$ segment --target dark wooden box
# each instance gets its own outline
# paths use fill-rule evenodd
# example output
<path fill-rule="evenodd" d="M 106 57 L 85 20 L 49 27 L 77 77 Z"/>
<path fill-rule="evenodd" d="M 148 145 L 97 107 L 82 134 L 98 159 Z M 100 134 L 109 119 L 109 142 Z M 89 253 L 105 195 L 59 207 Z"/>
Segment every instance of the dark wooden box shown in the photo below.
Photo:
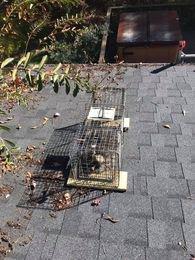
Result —
<path fill-rule="evenodd" d="M 121 13 L 119 23 L 117 37 L 117 46 L 118 62 L 122 61 L 132 63 L 165 63 L 176 62 L 179 53 L 180 47 L 180 41 L 182 40 L 182 36 L 179 24 L 179 19 L 176 11 L 147 11 L 145 12 L 141 12 Z"/>

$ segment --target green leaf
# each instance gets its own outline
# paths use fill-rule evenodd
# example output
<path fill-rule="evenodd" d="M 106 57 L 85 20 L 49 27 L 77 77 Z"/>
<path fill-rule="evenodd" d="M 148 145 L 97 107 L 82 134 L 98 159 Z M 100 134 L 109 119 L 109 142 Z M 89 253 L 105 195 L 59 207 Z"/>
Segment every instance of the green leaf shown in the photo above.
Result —
<path fill-rule="evenodd" d="M 25 69 L 28 65 L 31 57 L 31 53 L 29 52 L 28 52 L 25 58 L 24 68 L 25 66 Z"/>
<path fill-rule="evenodd" d="M 73 91 L 73 97 L 76 97 L 79 91 L 79 86 L 76 82 L 75 84 L 75 87 Z"/>
<path fill-rule="evenodd" d="M 65 85 L 66 91 L 67 96 L 68 95 L 70 91 L 70 83 L 68 79 L 66 77 L 65 79 L 66 83 Z"/>
<path fill-rule="evenodd" d="M 33 87 L 33 80 L 31 75 L 31 71 L 29 69 L 26 73 L 26 79 L 31 87 L 32 85 Z"/>
<path fill-rule="evenodd" d="M 53 73 L 55 73 L 61 68 L 62 64 L 60 62 L 54 70 Z"/>
<path fill-rule="evenodd" d="M 41 70 L 45 63 L 48 57 L 48 55 L 44 55 L 42 58 L 42 59 L 39 65 L 39 70 Z"/>
<path fill-rule="evenodd" d="M 59 75 L 54 75 L 53 79 L 53 83 L 54 82 L 58 81 L 59 77 Z"/>
<path fill-rule="evenodd" d="M 61 75 L 59 81 L 59 85 L 61 86 L 64 82 L 64 78 L 65 80 L 64 75 Z"/>
<path fill-rule="evenodd" d="M 24 61 L 25 63 L 26 57 L 26 56 L 22 56 L 24 57 L 21 57 L 17 64 L 17 69 Z"/>
<path fill-rule="evenodd" d="M 1 69 L 8 65 L 10 63 L 15 59 L 13 58 L 7 58 L 7 59 L 3 61 L 1 65 Z"/>
<path fill-rule="evenodd" d="M 57 80 L 56 82 L 55 80 L 53 88 L 55 93 L 58 93 L 59 88 L 59 84 Z"/>
<path fill-rule="evenodd" d="M 6 126 L 2 125 L 0 125 L 0 130 L 10 131 L 10 128 Z"/>
<path fill-rule="evenodd" d="M 64 72 L 66 73 L 64 74 L 68 74 L 70 70 L 70 65 L 67 65 L 67 66 Z"/>
<path fill-rule="evenodd" d="M 38 87 L 38 91 L 41 91 L 43 88 L 43 84 L 41 75 L 39 73 L 37 83 Z"/>
<path fill-rule="evenodd" d="M 14 147 L 16 146 L 15 143 L 14 143 L 9 140 L 5 139 L 3 139 L 5 143 L 7 143 L 9 146 Z"/>
<path fill-rule="evenodd" d="M 1 109 L 0 110 L 0 114 L 2 115 L 6 115 L 6 112 Z"/>

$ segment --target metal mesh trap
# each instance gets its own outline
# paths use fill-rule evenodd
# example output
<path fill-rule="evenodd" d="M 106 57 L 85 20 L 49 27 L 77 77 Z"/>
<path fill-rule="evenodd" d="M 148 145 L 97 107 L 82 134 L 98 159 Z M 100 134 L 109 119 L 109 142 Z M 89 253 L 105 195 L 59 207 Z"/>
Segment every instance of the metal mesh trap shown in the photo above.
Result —
<path fill-rule="evenodd" d="M 119 179 L 121 163 L 121 150 L 122 130 L 124 111 L 124 89 L 118 88 L 103 88 L 93 95 L 89 105 L 86 107 L 86 111 L 84 123 L 81 124 L 70 152 L 70 175 L 67 185 L 86 187 L 90 187 L 102 189 L 116 189 L 119 185 Z"/>

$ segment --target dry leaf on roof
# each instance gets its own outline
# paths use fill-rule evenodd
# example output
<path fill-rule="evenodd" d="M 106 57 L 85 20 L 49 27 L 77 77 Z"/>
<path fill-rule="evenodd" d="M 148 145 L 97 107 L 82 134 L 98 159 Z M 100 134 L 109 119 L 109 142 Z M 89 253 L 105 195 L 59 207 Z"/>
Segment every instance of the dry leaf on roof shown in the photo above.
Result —
<path fill-rule="evenodd" d="M 72 199 L 71 194 L 66 192 L 67 193 L 61 194 L 55 199 L 54 204 L 54 209 L 57 210 L 62 210 L 71 206 L 72 204 Z"/>
<path fill-rule="evenodd" d="M 13 187 L 6 185 L 2 185 L 4 186 L 0 187 L 0 198 L 2 196 L 6 196 L 12 192 L 13 188 Z"/>
<path fill-rule="evenodd" d="M 185 110 L 182 110 L 182 113 L 185 117 L 186 111 Z"/>
<path fill-rule="evenodd" d="M 109 221 L 113 223 L 115 223 L 119 222 L 119 220 L 114 218 L 111 216 L 105 213 L 102 215 L 102 218 Z"/>
<path fill-rule="evenodd" d="M 170 125 L 166 124 L 162 126 L 165 128 L 170 129 L 171 128 Z"/>
<path fill-rule="evenodd" d="M 39 127 L 37 124 L 36 126 L 32 126 L 31 129 L 35 129 Z"/>
<path fill-rule="evenodd" d="M 18 130 L 22 128 L 20 124 L 19 123 L 16 127 L 17 131 Z"/>
<path fill-rule="evenodd" d="M 44 125 L 48 122 L 49 118 L 48 117 L 44 117 L 43 120 L 44 120 L 42 124 L 43 125 Z"/>
<path fill-rule="evenodd" d="M 49 213 L 50 217 L 55 218 L 57 218 L 57 215 L 53 212 L 51 212 Z"/>
<path fill-rule="evenodd" d="M 182 242 L 178 242 L 178 244 L 183 250 L 187 251 L 187 247 L 185 245 L 184 246 Z"/>
<path fill-rule="evenodd" d="M 53 116 L 54 118 L 59 117 L 60 117 L 60 113 L 56 112 Z"/>
<path fill-rule="evenodd" d="M 7 221 L 7 225 L 10 227 L 11 227 L 15 229 L 20 229 L 22 227 L 20 223 L 17 221 L 16 222 L 12 221 Z"/>
<path fill-rule="evenodd" d="M 4 245 L 0 244 L 0 254 L 4 255 L 5 256 L 11 251 L 10 248 Z"/>
<path fill-rule="evenodd" d="M 91 204 L 91 206 L 99 206 L 100 204 L 100 199 L 94 199 Z"/>

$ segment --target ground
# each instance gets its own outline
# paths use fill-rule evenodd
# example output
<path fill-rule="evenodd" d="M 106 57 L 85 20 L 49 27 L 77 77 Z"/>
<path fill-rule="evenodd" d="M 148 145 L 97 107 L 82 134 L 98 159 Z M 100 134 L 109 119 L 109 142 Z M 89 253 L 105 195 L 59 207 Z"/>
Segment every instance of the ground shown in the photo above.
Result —
<path fill-rule="evenodd" d="M 14 240 L 18 237 L 29 241 L 21 243 L 15 242 L 13 250 L 5 259 L 63 259 L 72 260 L 81 259 L 92 260 L 96 259 L 161 260 L 179 260 L 190 259 L 190 254 L 195 254 L 195 111 L 195 65 L 184 64 L 175 66 L 143 65 L 138 66 L 118 65 L 108 66 L 107 72 L 100 66 L 86 66 L 87 71 L 93 71 L 93 77 L 99 78 L 109 72 L 104 82 L 112 82 L 108 85 L 126 87 L 126 98 L 125 113 L 130 119 L 130 130 L 125 133 L 122 154 L 122 170 L 128 171 L 128 187 L 125 193 L 110 193 L 101 197 L 100 205 L 96 207 L 91 207 L 91 201 L 84 203 L 78 203 L 75 207 L 57 212 L 53 216 L 46 201 L 25 209 L 25 186 L 20 173 L 15 175 L 7 174 L 1 179 L 2 183 L 11 185 L 15 188 L 8 198 L 1 198 L 0 225 Z M 49 144 L 56 140 L 55 149 L 49 150 L 48 154 L 59 148 L 65 137 L 66 130 L 79 123 L 86 104 L 89 100 L 90 94 L 82 92 L 75 98 L 70 95 L 66 95 L 63 89 L 56 95 L 48 86 L 41 94 L 44 98 L 30 110 L 23 108 L 16 107 L 13 112 L 14 118 L 10 123 L 11 129 L 10 138 L 24 149 L 30 144 L 42 148 L 42 144 L 51 138 Z M 51 120 L 44 126 L 33 129 L 30 128 L 41 123 L 44 117 L 52 118 L 55 112 L 60 113 L 60 117 Z M 106 212 L 119 221 L 114 223 L 102 218 L 102 214 Z M 21 228 L 14 228 L 7 225 L 7 220 L 20 222 Z M 30 167 L 22 171 L 33 171 Z M 19 122 L 21 129 L 15 129 Z M 54 138 L 58 132 L 58 139 Z M 63 151 L 58 152 L 62 155 Z"/>

